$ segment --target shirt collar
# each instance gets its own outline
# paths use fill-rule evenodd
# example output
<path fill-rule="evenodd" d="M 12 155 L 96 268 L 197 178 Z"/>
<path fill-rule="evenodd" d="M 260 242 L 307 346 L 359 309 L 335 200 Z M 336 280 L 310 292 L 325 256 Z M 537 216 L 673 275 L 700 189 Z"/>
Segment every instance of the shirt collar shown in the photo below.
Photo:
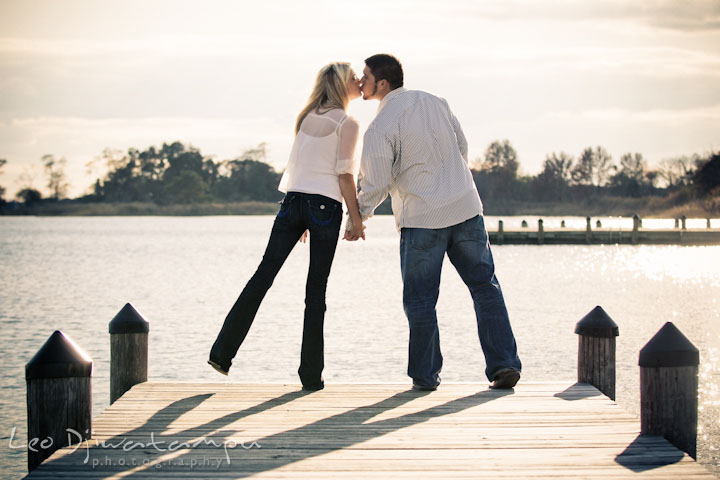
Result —
<path fill-rule="evenodd" d="M 381 111 L 391 99 L 407 91 L 407 89 L 403 87 L 398 88 L 393 90 L 387 94 L 385 96 L 379 104 L 378 109 L 376 115 L 380 113 Z"/>

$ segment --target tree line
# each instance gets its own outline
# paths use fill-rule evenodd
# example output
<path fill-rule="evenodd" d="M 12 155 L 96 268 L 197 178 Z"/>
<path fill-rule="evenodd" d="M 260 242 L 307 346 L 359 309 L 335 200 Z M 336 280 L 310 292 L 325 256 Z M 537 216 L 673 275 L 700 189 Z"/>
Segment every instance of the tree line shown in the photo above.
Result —
<path fill-rule="evenodd" d="M 603 146 L 587 147 L 576 157 L 566 152 L 554 152 L 547 155 L 543 162 L 541 172 L 535 176 L 521 175 L 516 151 L 507 139 L 490 143 L 483 156 L 474 162 L 472 172 L 481 197 L 497 204 L 509 201 L 535 202 L 579 203 L 602 197 L 645 198 L 655 196 L 672 197 L 676 206 L 697 200 L 700 207 L 709 215 L 720 215 L 720 152 L 703 156 L 696 154 L 663 159 L 655 169 L 651 169 L 642 154 L 629 152 L 622 155 L 617 163 Z"/>
<path fill-rule="evenodd" d="M 481 197 L 491 202 L 519 201 L 556 202 L 573 202 L 586 200 L 601 195 L 624 197 L 660 196 L 676 191 L 683 191 L 696 198 L 713 200 L 720 197 L 720 153 L 676 157 L 663 160 L 652 170 L 641 153 L 626 153 L 616 162 L 602 146 L 585 148 L 577 157 L 565 152 L 552 152 L 544 159 L 541 172 L 535 176 L 522 174 L 516 150 L 507 139 L 491 142 L 482 156 L 471 163 L 471 169 Z M 75 200 L 99 202 L 153 202 L 159 204 L 259 201 L 276 201 L 283 196 L 277 191 L 280 175 L 267 161 L 266 145 L 262 143 L 232 159 L 217 161 L 191 146 L 175 142 L 158 148 L 152 146 L 143 151 L 133 148 L 125 152 L 108 149 L 88 165 L 89 169 L 103 168 L 106 172 L 96 180 L 89 193 Z M 28 185 L 17 193 L 16 198 L 26 204 L 44 201 L 57 201 L 66 197 L 68 188 L 65 172 L 66 160 L 45 154 L 41 160 L 49 195 L 44 198 L 40 191 Z M 0 173 L 7 160 L 0 159 Z M 6 190 L 0 188 L 0 203 Z"/>
<path fill-rule="evenodd" d="M 280 175 L 266 162 L 266 147 L 264 143 L 246 151 L 236 158 L 217 162 L 211 158 L 203 156 L 199 149 L 177 142 L 170 144 L 164 144 L 159 150 L 152 146 L 143 152 L 133 149 L 122 155 L 106 149 L 98 160 L 106 165 L 107 173 L 103 179 L 97 179 L 89 197 L 93 200 L 114 202 L 147 201 L 163 204 L 182 203 L 256 201 L 277 201 L 282 195 L 277 191 Z"/>
<path fill-rule="evenodd" d="M 165 143 L 159 149 L 153 146 L 143 151 L 133 148 L 124 153 L 116 150 L 105 149 L 102 154 L 87 165 L 89 171 L 104 167 L 106 173 L 95 181 L 87 194 L 76 199 L 78 201 L 107 202 L 152 202 L 163 205 L 181 203 L 261 201 L 275 201 L 283 196 L 277 190 L 280 176 L 266 160 L 266 145 L 262 143 L 256 147 L 247 150 L 237 157 L 229 160 L 217 161 L 202 154 L 199 149 L 177 142 L 169 144 Z M 44 155 L 41 160 L 47 181 L 46 186 L 50 194 L 44 198 L 39 190 L 27 185 L 16 194 L 16 198 L 23 203 L 34 203 L 42 201 L 57 201 L 66 198 L 68 185 L 64 169 L 66 162 L 64 158 L 57 159 L 51 155 Z"/>
<path fill-rule="evenodd" d="M 604 147 L 587 147 L 576 157 L 562 151 L 548 154 L 543 162 L 541 172 L 535 176 L 520 175 L 517 153 L 508 140 L 492 142 L 486 150 L 483 158 L 477 160 L 473 166 L 474 178 L 483 197 L 499 200 L 507 199 L 526 201 L 576 201 L 603 194 L 624 197 L 640 197 L 665 194 L 688 187 L 698 196 L 720 195 L 719 153 L 703 156 L 697 154 L 663 159 L 655 169 L 650 169 L 646 160 L 641 153 L 624 153 L 617 164 Z"/>

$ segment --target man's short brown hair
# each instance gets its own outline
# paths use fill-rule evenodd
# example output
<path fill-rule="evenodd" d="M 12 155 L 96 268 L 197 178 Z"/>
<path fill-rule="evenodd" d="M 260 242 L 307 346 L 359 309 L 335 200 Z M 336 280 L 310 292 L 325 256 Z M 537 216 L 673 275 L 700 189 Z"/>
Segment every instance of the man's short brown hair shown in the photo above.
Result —
<path fill-rule="evenodd" d="M 386 80 L 390 86 L 391 91 L 402 86 L 404 82 L 402 65 L 396 57 L 388 54 L 376 54 L 366 59 L 365 63 L 369 68 L 375 79 L 376 83 L 382 80 Z"/>

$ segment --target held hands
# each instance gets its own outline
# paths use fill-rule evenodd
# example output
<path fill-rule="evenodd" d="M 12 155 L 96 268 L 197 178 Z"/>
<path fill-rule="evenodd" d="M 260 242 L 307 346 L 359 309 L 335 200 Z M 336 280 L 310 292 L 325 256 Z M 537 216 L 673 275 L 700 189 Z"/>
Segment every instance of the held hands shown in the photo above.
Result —
<path fill-rule="evenodd" d="M 300 243 L 306 243 L 306 241 L 308 236 L 308 232 L 306 229 L 301 236 L 299 240 Z"/>
<path fill-rule="evenodd" d="M 346 224 L 346 229 L 343 238 L 345 240 L 352 241 L 356 241 L 361 238 L 365 241 L 365 235 L 364 231 L 366 227 L 360 221 L 358 225 L 355 225 L 349 217 Z"/>

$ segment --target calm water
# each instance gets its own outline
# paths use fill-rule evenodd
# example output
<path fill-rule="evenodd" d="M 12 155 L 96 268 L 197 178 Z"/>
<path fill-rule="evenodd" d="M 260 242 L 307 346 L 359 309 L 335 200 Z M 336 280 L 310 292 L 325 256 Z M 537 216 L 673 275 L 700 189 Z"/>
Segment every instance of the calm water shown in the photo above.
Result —
<path fill-rule="evenodd" d="M 26 442 L 24 366 L 55 329 L 61 329 L 93 357 L 93 415 L 99 414 L 109 402 L 109 338 L 107 324 L 126 302 L 131 302 L 150 323 L 150 379 L 165 380 L 297 383 L 305 277 L 308 260 L 308 245 L 298 245 L 268 294 L 227 380 L 206 366 L 206 356 L 225 315 L 262 256 L 273 217 L 88 217 L 68 218 L 0 217 L 0 399 L 0 461 L 6 474 L 16 477 L 26 473 L 26 449 L 19 446 Z M 666 321 L 673 321 L 701 351 L 699 460 L 720 474 L 720 247 L 630 246 L 499 246 L 494 247 L 498 276 L 503 287 L 524 366 L 523 381 L 575 380 L 577 347 L 574 324 L 596 305 L 601 305 L 621 328 L 618 343 L 617 402 L 629 412 L 639 414 L 637 352 Z M 391 217 L 376 217 L 368 222 L 367 242 L 340 242 L 329 284 L 326 323 L 326 382 L 406 382 L 407 325 L 402 309 L 397 234 Z M 449 263 L 444 271 L 438 308 L 444 361 L 443 381 L 485 384 L 484 363 L 474 328 L 474 315 L 468 292 Z M 518 226 L 523 219 L 535 226 L 537 217 L 504 218 L 506 230 Z M 566 218 L 569 226 L 584 228 L 585 218 Z M 602 224 L 616 229 L 624 221 L 607 218 Z M 545 218 L 546 229 L 559 225 L 561 218 Z M 658 227 L 672 227 L 672 220 L 654 222 Z M 495 229 L 498 218 L 487 218 L 488 227 Z"/>

